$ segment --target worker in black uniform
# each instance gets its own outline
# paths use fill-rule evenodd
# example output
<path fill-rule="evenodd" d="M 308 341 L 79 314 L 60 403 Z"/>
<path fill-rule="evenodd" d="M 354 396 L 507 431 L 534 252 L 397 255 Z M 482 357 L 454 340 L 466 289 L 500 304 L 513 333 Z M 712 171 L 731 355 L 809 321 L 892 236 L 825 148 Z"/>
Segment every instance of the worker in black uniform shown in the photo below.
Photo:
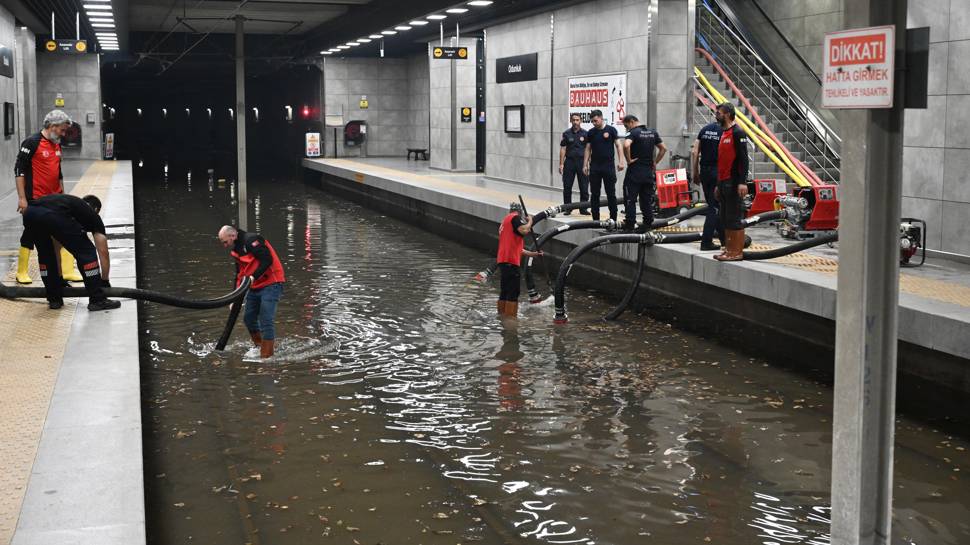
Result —
<path fill-rule="evenodd" d="M 650 229 L 653 221 L 653 200 L 656 190 L 656 166 L 666 154 L 667 148 L 656 129 L 644 127 L 635 115 L 627 115 L 622 119 L 628 133 L 624 143 L 624 155 L 629 166 L 624 181 L 625 213 L 624 230 L 634 230 L 636 223 L 636 208 L 638 197 L 643 217 L 641 226 L 636 232 L 644 233 Z"/>
<path fill-rule="evenodd" d="M 719 219 L 719 203 L 715 195 L 718 179 L 717 169 L 718 165 L 717 151 L 722 133 L 722 113 L 721 109 L 715 109 L 715 115 L 716 121 L 705 126 L 701 129 L 692 147 L 691 156 L 692 178 L 693 183 L 701 186 L 708 208 L 702 232 L 700 251 L 713 251 L 721 248 L 714 244 L 713 239 L 715 232 L 722 245 L 724 240 L 724 232 Z"/>
<path fill-rule="evenodd" d="M 587 142 L 584 158 L 584 173 L 589 176 L 592 219 L 599 220 L 599 205 L 601 188 L 605 188 L 611 220 L 617 221 L 618 211 L 615 189 L 617 178 L 617 171 L 625 170 L 625 161 L 623 157 L 623 153 L 616 129 L 610 125 L 606 125 L 601 110 L 592 110 L 591 115 L 594 127 L 587 131 Z M 619 164 L 615 164 L 615 158 L 619 154 Z"/>
<path fill-rule="evenodd" d="M 578 176 L 581 202 L 589 201 L 588 178 L 583 169 L 584 156 L 587 139 L 587 131 L 582 128 L 580 115 L 574 112 L 570 117 L 571 127 L 562 133 L 562 138 L 560 143 L 559 166 L 559 172 L 562 176 L 563 190 L 563 201 L 566 205 L 572 202 L 572 189 L 574 181 Z M 589 215 L 588 209 L 580 209 L 580 215 Z M 572 210 L 568 210 L 563 215 L 570 215 Z"/>
<path fill-rule="evenodd" d="M 75 258 L 82 272 L 83 279 L 89 298 L 88 311 L 99 311 L 119 308 L 122 303 L 105 298 L 103 288 L 109 286 L 110 261 L 104 224 L 99 216 L 102 202 L 95 196 L 89 195 L 82 198 L 65 194 L 52 194 L 31 200 L 23 212 L 23 224 L 37 250 L 41 276 L 46 289 L 49 308 L 56 309 L 63 307 L 63 282 L 54 245 L 55 240 Z M 94 239 L 93 245 L 86 233 L 91 233 Z"/>

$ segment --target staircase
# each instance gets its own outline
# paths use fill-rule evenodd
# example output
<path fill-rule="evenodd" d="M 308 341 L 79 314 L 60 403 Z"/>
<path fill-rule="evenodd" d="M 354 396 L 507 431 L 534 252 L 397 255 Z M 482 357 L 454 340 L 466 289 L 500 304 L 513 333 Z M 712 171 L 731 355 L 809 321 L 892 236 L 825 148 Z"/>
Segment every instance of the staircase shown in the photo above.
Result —
<path fill-rule="evenodd" d="M 718 17 L 716 3 L 711 2 L 711 9 L 699 2 L 697 9 L 696 40 L 697 46 L 706 49 L 717 61 L 783 145 L 788 148 L 794 157 L 804 162 L 824 183 L 838 183 L 840 169 L 839 138 L 778 76 L 774 74 L 725 19 Z M 753 112 L 747 110 L 729 86 L 704 56 L 695 52 L 695 65 L 718 91 L 753 120 Z M 758 149 L 754 148 L 751 155 L 752 175 L 756 178 L 790 179 Z M 713 120 L 713 113 L 699 101 L 695 101 L 694 118 L 696 129 Z"/>

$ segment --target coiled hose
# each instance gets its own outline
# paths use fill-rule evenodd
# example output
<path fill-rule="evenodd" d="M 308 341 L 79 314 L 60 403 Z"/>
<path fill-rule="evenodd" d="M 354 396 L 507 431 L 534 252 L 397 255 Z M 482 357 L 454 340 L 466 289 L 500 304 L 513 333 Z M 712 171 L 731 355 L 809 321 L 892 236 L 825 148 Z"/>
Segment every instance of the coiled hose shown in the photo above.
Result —
<path fill-rule="evenodd" d="M 607 235 L 595 238 L 576 248 L 569 254 L 560 269 L 555 289 L 555 323 L 562 324 L 569 322 L 565 307 L 565 283 L 572 265 L 587 252 L 603 245 L 621 243 L 639 243 L 636 276 L 619 304 L 603 318 L 607 320 L 616 319 L 624 312 L 637 292 L 645 265 L 645 247 L 657 244 L 671 244 L 697 242 L 701 240 L 702 232 L 666 233 L 653 231 L 643 234 L 623 234 Z M 829 242 L 831 235 L 822 237 L 780 249 L 764 252 L 745 252 L 745 260 L 749 254 L 755 255 L 754 259 L 766 259 L 788 254 L 783 251 L 791 247 L 788 253 L 792 253 Z M 742 222 L 745 227 L 786 218 L 788 213 L 784 210 L 765 213 L 745 218 Z M 696 207 L 680 215 L 698 214 L 707 207 Z"/>
<path fill-rule="evenodd" d="M 224 350 L 238 317 L 242 303 L 251 286 L 253 280 L 247 276 L 234 291 L 217 298 L 205 300 L 193 300 L 173 296 L 149 290 L 121 287 L 111 287 L 103 289 L 104 295 L 108 297 L 141 300 L 181 308 L 197 310 L 207 310 L 232 305 L 226 325 L 217 345 L 217 350 Z M 31 287 L 11 286 L 0 283 L 0 297 L 11 299 L 16 298 L 46 298 L 46 289 L 42 287 Z M 70 287 L 63 290 L 63 297 L 87 297 L 86 288 L 76 287 Z"/>

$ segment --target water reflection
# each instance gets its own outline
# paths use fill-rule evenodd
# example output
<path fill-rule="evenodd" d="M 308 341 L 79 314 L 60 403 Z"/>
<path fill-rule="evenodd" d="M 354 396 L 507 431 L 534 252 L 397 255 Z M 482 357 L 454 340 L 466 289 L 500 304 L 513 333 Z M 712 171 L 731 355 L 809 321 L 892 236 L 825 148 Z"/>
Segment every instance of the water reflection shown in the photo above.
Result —
<path fill-rule="evenodd" d="M 307 543 L 324 536 L 364 543 L 544 542 L 549 543 L 825 543 L 830 445 L 830 389 L 654 321 L 632 315 L 619 324 L 605 324 L 596 318 L 604 303 L 583 292 L 571 295 L 571 324 L 564 328 L 551 325 L 552 308 L 523 307 L 520 321 L 504 324 L 494 317 L 495 287 L 469 282 L 483 255 L 363 208 L 290 183 L 266 180 L 250 186 L 261 233 L 284 249 L 289 286 L 279 314 L 280 348 L 275 362 L 248 361 L 249 344 L 239 331 L 227 355 L 210 352 L 225 315 L 142 306 L 151 543 L 241 543 L 256 535 L 273 544 Z M 139 223 L 144 288 L 217 294 L 230 280 L 229 262 L 210 234 L 234 217 L 233 184 L 216 184 L 209 199 L 193 199 L 186 188 L 145 179 L 137 182 L 139 209 L 153 212 Z M 897 433 L 896 543 L 960 543 L 970 539 L 970 494 L 955 471 L 968 462 L 965 442 L 903 420 Z"/>

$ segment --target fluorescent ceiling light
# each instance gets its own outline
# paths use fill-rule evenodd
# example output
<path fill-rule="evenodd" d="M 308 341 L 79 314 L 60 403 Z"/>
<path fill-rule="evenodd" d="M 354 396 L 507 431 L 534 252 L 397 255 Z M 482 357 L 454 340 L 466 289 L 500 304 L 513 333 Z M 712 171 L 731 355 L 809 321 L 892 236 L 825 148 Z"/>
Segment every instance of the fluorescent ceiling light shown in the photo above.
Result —
<path fill-rule="evenodd" d="M 416 26 L 421 26 L 426 25 L 429 23 L 427 21 L 421 20 L 413 20 L 408 23 L 409 25 Z"/>
<path fill-rule="evenodd" d="M 404 25 L 393 27 L 396 29 L 394 30 L 402 31 L 406 31 L 411 29 L 412 27 Z"/>
<path fill-rule="evenodd" d="M 97 28 L 115 28 L 115 25 L 112 21 L 112 23 L 91 23 L 91 26 Z"/>
<path fill-rule="evenodd" d="M 334 53 L 330 51 L 321 51 L 320 54 L 323 55 L 331 55 Z"/>
<path fill-rule="evenodd" d="M 434 15 L 429 15 L 426 19 L 433 20 L 440 20 L 445 19 L 448 17 L 445 15 L 436 14 Z"/>
<path fill-rule="evenodd" d="M 114 23 L 113 18 L 109 17 L 105 18 L 106 17 L 91 17 L 90 20 L 93 24 L 93 22 L 106 23 Z"/>
<path fill-rule="evenodd" d="M 352 42 L 347 42 L 346 45 L 350 46 L 355 47 L 360 45 L 360 43 L 355 41 L 350 41 Z"/>
<path fill-rule="evenodd" d="M 100 42 L 112 42 L 117 43 L 119 39 L 115 38 L 104 37 L 100 37 L 96 39 Z"/>
<path fill-rule="evenodd" d="M 111 0 L 84 0 L 87 2 L 95 2 L 106 3 L 110 3 Z"/>
<path fill-rule="evenodd" d="M 96 32 L 95 35 L 100 38 L 107 37 L 117 37 L 117 34 L 114 32 Z"/>
<path fill-rule="evenodd" d="M 360 38 L 356 40 L 356 41 L 360 43 L 368 43 L 372 42 L 372 40 L 368 38 Z"/>
<path fill-rule="evenodd" d="M 368 37 L 372 39 L 377 39 L 381 38 L 381 35 L 379 34 L 373 34 Z"/>
<path fill-rule="evenodd" d="M 468 2 L 468 5 L 472 6 L 481 7 L 487 6 L 493 4 L 493 0 L 475 0 Z"/>
<path fill-rule="evenodd" d="M 447 13 L 458 14 L 465 13 L 469 10 L 466 8 L 453 8 L 445 10 Z"/>
<path fill-rule="evenodd" d="M 398 33 L 395 31 L 390 30 L 381 31 L 383 35 L 394 35 Z"/>
<path fill-rule="evenodd" d="M 120 48 L 116 46 L 102 46 L 102 49 L 108 51 L 116 51 L 120 50 Z"/>
<path fill-rule="evenodd" d="M 342 45 L 335 47 L 340 50 L 345 50 L 350 49 L 350 46 L 345 45 Z"/>

